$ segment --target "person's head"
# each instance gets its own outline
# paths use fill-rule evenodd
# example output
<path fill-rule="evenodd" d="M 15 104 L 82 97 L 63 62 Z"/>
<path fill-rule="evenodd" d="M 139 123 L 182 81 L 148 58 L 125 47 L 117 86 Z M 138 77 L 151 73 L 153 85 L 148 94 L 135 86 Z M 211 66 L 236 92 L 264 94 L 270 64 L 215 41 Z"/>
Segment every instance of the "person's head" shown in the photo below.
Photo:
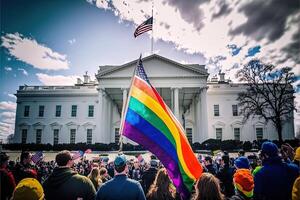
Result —
<path fill-rule="evenodd" d="M 150 167 L 155 168 L 157 168 L 159 164 L 159 161 L 155 159 L 152 159 L 150 162 Z"/>
<path fill-rule="evenodd" d="M 267 141 L 263 143 L 261 149 L 261 154 L 262 160 L 268 158 L 277 157 L 278 155 L 278 149 L 277 145 L 271 142 Z"/>
<path fill-rule="evenodd" d="M 22 164 L 30 164 L 31 162 L 31 154 L 29 152 L 25 151 L 21 153 L 20 160 Z"/>
<path fill-rule="evenodd" d="M 117 174 L 126 173 L 126 172 L 128 168 L 127 169 L 127 165 L 126 161 L 127 162 L 126 158 L 124 154 L 119 154 L 115 159 L 114 164 L 114 168 L 117 173 Z"/>
<path fill-rule="evenodd" d="M 101 167 L 99 171 L 101 177 L 102 176 L 106 176 L 107 174 L 107 169 L 103 167 Z"/>
<path fill-rule="evenodd" d="M 24 179 L 23 179 L 19 182 L 14 191 L 11 200 L 43 200 L 44 198 L 44 193 L 42 185 L 35 179 L 33 178 L 26 178 Z"/>
<path fill-rule="evenodd" d="M 226 165 L 230 165 L 229 164 L 230 159 L 228 153 L 227 155 L 223 155 L 221 159 L 221 164 L 222 166 Z"/>
<path fill-rule="evenodd" d="M 242 156 L 238 158 L 234 161 L 234 166 L 238 169 L 249 169 L 250 167 L 250 163 L 247 157 Z"/>
<path fill-rule="evenodd" d="M 195 200 L 223 200 L 224 198 L 221 192 L 220 184 L 218 179 L 213 175 L 209 173 L 203 173 L 200 178 L 196 183 L 195 187 L 196 191 L 196 195 L 194 199 Z"/>
<path fill-rule="evenodd" d="M 213 164 L 212 163 L 212 158 L 210 156 L 206 156 L 204 160 L 205 160 L 204 164 L 207 165 Z"/>
<path fill-rule="evenodd" d="M 160 168 L 162 169 L 159 169 L 154 180 L 153 184 L 151 185 L 148 193 L 147 196 L 152 196 L 156 198 L 154 199 L 163 199 L 164 196 L 172 196 L 174 197 L 176 193 L 176 188 L 175 191 L 170 189 L 170 185 L 171 187 L 172 183 L 167 173 L 167 170 L 164 168 Z M 170 192 L 172 191 L 172 193 Z"/>
<path fill-rule="evenodd" d="M 1 152 L 0 155 L 0 167 L 5 168 L 8 166 L 9 155 L 8 157 L 7 155 L 5 152 Z"/>
<path fill-rule="evenodd" d="M 72 160 L 72 156 L 70 152 L 71 151 L 66 150 L 62 150 L 64 151 L 61 151 L 56 155 L 55 160 L 58 166 L 61 167 L 72 167 L 74 163 L 73 158 Z"/>
<path fill-rule="evenodd" d="M 89 175 L 87 176 L 91 179 L 92 179 L 96 180 L 100 178 L 99 168 L 94 167 L 94 169 L 93 167 Z"/>
<path fill-rule="evenodd" d="M 239 169 L 235 172 L 234 176 L 233 181 L 236 191 L 237 191 L 248 198 L 252 198 L 253 197 L 254 185 L 254 180 L 252 174 L 251 176 L 251 171 L 247 169 Z"/>

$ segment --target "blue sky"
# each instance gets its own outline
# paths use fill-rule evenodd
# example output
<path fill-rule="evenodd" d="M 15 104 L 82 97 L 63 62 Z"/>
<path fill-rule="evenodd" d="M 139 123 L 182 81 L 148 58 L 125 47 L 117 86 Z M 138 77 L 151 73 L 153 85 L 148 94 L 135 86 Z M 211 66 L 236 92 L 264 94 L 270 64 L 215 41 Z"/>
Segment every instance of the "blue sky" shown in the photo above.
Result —
<path fill-rule="evenodd" d="M 117 1 L 93 0 L 53 0 L 49 1 L 31 0 L 1 0 L 1 41 L 0 52 L 1 56 L 0 71 L 0 138 L 12 133 L 14 124 L 15 99 L 13 95 L 20 85 L 72 85 L 76 79 L 86 71 L 93 75 L 97 72 L 99 65 L 106 65 L 121 64 L 138 58 L 141 52 L 144 56 L 150 55 L 150 32 L 134 38 L 133 33 L 136 27 L 151 15 L 152 2 L 148 0 Z M 205 64 L 212 77 L 220 70 L 226 72 L 226 77 L 235 80 L 234 72 L 243 64 L 255 57 L 282 67 L 289 66 L 293 68 L 295 73 L 300 74 L 299 47 L 299 29 L 297 25 L 300 19 L 299 2 L 292 0 L 284 2 L 277 0 L 269 0 L 269 4 L 254 0 L 242 2 L 235 0 L 199 1 L 186 1 L 172 0 L 158 1 L 154 0 L 154 52 L 182 63 L 192 63 Z M 266 16 L 267 11 L 278 9 L 278 15 L 272 15 Z"/>

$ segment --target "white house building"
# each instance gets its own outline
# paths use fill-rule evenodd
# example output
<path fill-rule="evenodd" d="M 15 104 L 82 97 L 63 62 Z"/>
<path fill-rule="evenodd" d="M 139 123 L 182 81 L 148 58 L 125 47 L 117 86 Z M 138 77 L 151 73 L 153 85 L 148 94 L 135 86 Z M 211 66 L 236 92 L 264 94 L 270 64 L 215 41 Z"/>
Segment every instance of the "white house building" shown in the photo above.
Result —
<path fill-rule="evenodd" d="M 14 138 L 13 143 L 48 143 L 52 144 L 63 143 L 76 143 L 80 142 L 93 143 L 111 143 L 119 141 L 119 128 L 123 101 L 127 98 L 130 82 L 137 60 L 118 66 L 100 66 L 96 77 L 97 81 L 90 81 L 90 77 L 86 74 L 83 82 L 79 79 L 75 86 L 20 86 L 16 94 L 17 98 L 17 106 Z M 154 54 L 143 59 L 144 68 L 151 82 L 157 89 L 167 104 L 173 111 L 175 115 L 185 128 L 187 136 L 190 142 L 202 142 L 210 138 L 223 139 L 221 140 L 233 139 L 245 141 L 250 141 L 262 139 L 278 139 L 275 128 L 271 123 L 266 124 L 258 119 L 252 119 L 243 124 L 237 104 L 237 94 L 244 89 L 245 85 L 226 82 L 224 78 L 224 74 L 220 74 L 220 78 L 207 81 L 209 75 L 203 65 L 193 64 L 181 64 L 167 58 Z M 283 127 L 283 139 L 292 139 L 294 135 L 293 119 Z"/>

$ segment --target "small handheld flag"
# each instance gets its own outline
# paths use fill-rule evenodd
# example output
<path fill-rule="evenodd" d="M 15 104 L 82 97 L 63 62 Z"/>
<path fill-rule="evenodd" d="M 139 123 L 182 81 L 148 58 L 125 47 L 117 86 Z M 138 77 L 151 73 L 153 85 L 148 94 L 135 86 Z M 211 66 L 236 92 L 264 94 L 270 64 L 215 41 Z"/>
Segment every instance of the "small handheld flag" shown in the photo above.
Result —
<path fill-rule="evenodd" d="M 82 151 L 78 151 L 74 153 L 73 152 L 72 159 L 75 160 L 83 156 L 84 154 L 84 152 Z"/>
<path fill-rule="evenodd" d="M 35 164 L 42 160 L 43 158 L 43 152 L 41 151 L 39 151 L 35 153 L 31 158 L 31 159 Z"/>
<path fill-rule="evenodd" d="M 136 37 L 148 31 L 152 30 L 153 22 L 153 17 L 152 17 L 148 19 L 137 27 L 134 33 L 134 37 Z"/>

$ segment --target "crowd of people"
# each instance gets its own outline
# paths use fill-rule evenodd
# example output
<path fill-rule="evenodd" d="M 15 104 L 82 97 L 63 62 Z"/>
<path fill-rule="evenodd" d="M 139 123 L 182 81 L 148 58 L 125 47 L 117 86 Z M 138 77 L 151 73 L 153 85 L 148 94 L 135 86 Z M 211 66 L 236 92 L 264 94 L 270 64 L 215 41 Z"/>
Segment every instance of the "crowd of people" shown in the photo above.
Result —
<path fill-rule="evenodd" d="M 84 159 L 74 160 L 70 151 L 65 150 L 56 154 L 55 161 L 46 162 L 41 161 L 36 164 L 32 162 L 30 152 L 21 152 L 19 162 L 11 161 L 5 152 L 0 153 L 0 177 L 1 184 L 0 191 L 1 199 L 24 200 L 53 200 L 92 200 L 115 200 L 119 199 L 138 200 L 173 200 L 181 198 L 162 164 L 153 156 L 149 162 L 138 160 L 127 160 L 125 154 L 119 154 L 113 162 L 93 161 Z M 300 146 L 295 150 L 288 145 L 282 145 L 280 149 L 273 142 L 264 142 L 258 154 L 246 156 L 242 150 L 236 158 L 231 158 L 227 152 L 223 152 L 214 157 L 199 155 L 198 158 L 203 167 L 203 172 L 201 176 L 195 183 L 191 195 L 191 199 L 196 200 L 277 200 L 300 200 L 300 173 L 299 169 L 300 159 Z"/>

